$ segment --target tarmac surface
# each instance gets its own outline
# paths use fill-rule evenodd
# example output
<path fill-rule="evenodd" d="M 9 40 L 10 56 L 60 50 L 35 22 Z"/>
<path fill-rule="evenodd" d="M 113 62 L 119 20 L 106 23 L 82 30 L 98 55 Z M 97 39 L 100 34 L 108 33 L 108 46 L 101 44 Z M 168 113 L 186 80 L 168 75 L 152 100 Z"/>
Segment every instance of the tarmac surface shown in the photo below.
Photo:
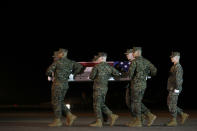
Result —
<path fill-rule="evenodd" d="M 0 112 L 0 131 L 90 131 L 94 130 L 111 131 L 142 131 L 159 131 L 157 130 L 164 131 L 197 131 L 197 111 L 192 110 L 194 111 L 186 111 L 190 116 L 189 118 L 184 125 L 180 125 L 180 124 L 176 127 L 167 127 L 163 125 L 169 121 L 169 113 L 166 111 L 153 111 L 153 113 L 157 115 L 157 118 L 153 125 L 150 127 L 145 126 L 137 128 L 124 126 L 126 125 L 124 124 L 128 122 L 132 119 L 131 118 L 128 112 L 120 112 L 116 113 L 120 116 L 119 118 L 113 127 L 111 127 L 107 124 L 105 124 L 102 128 L 90 127 L 87 125 L 89 124 L 95 120 L 95 118 L 93 113 L 75 113 L 78 117 L 78 118 L 74 123 L 72 127 L 63 126 L 61 127 L 48 127 L 48 124 L 53 121 L 53 113 L 51 112 L 24 112 L 26 111 L 20 112 Z M 178 123 L 180 123 L 180 118 L 178 118 Z M 65 118 L 62 118 L 62 121 L 65 121 Z"/>

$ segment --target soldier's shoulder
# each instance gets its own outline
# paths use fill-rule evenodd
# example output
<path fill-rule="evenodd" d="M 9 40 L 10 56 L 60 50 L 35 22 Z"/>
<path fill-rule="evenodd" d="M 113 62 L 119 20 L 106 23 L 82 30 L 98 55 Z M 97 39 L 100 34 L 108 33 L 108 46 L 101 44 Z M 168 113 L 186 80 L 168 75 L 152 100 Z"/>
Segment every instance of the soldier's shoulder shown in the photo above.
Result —
<path fill-rule="evenodd" d="M 152 63 L 150 61 L 150 60 L 147 59 L 143 57 L 143 61 L 144 61 L 148 64 Z"/>
<path fill-rule="evenodd" d="M 68 59 L 64 59 L 68 62 L 71 63 L 75 63 L 75 61 L 67 58 Z"/>

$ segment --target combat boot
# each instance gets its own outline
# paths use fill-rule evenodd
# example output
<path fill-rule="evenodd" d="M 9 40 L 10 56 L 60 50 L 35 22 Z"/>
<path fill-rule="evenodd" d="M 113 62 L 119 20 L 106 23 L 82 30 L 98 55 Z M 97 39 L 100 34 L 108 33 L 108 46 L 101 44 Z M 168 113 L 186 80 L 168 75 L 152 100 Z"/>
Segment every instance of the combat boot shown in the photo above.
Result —
<path fill-rule="evenodd" d="M 60 119 L 58 118 L 59 119 L 55 119 L 53 120 L 55 121 L 47 126 L 54 127 L 58 127 L 63 125 Z"/>
<path fill-rule="evenodd" d="M 142 127 L 141 117 L 136 117 L 135 121 L 134 122 L 129 124 L 128 126 L 131 127 Z"/>
<path fill-rule="evenodd" d="M 148 119 L 148 123 L 147 126 L 151 126 L 157 117 L 155 116 L 157 115 L 155 115 L 150 112 L 149 111 L 147 115 Z"/>
<path fill-rule="evenodd" d="M 176 118 L 173 117 L 170 122 L 167 123 L 166 126 L 177 126 L 177 122 Z"/>
<path fill-rule="evenodd" d="M 187 119 L 188 119 L 189 115 L 190 114 L 184 113 L 182 111 L 181 116 L 181 124 L 184 124 Z"/>
<path fill-rule="evenodd" d="M 111 114 L 110 117 L 111 119 L 110 126 L 113 126 L 118 118 L 119 118 L 119 116 L 115 114 Z"/>
<path fill-rule="evenodd" d="M 67 115 L 66 122 L 67 127 L 68 126 L 71 126 L 73 123 L 75 119 L 76 121 L 77 116 L 76 116 L 69 112 Z"/>
<path fill-rule="evenodd" d="M 97 119 L 95 123 L 89 124 L 89 126 L 94 127 L 102 127 L 103 126 L 102 123 L 101 119 Z"/>
<path fill-rule="evenodd" d="M 125 125 L 130 127 L 134 122 L 136 119 L 136 117 L 134 117 L 131 121 L 125 124 Z"/>

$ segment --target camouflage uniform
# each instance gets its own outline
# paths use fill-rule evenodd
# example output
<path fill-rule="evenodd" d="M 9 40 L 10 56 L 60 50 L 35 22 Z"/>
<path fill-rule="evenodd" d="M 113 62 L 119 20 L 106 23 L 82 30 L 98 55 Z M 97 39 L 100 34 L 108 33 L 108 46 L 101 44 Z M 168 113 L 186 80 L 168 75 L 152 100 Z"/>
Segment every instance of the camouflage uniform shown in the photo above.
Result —
<path fill-rule="evenodd" d="M 105 104 L 105 99 L 108 89 L 108 79 L 112 76 L 118 76 L 120 75 L 118 71 L 116 69 L 109 65 L 105 62 L 100 62 L 102 63 L 97 64 L 93 69 L 90 75 L 90 79 L 94 80 L 93 91 L 93 103 L 94 111 L 96 114 L 97 119 L 103 119 L 102 116 L 102 112 L 103 112 L 109 116 L 113 113 L 112 112 Z"/>
<path fill-rule="evenodd" d="M 180 93 L 182 89 L 183 77 L 183 71 L 182 66 L 178 63 L 174 65 L 173 65 L 170 70 L 170 75 L 168 79 L 168 84 L 167 89 L 169 92 L 168 98 L 167 99 L 167 103 L 169 110 L 173 117 L 176 117 L 178 112 L 178 114 L 180 114 L 184 111 L 178 107 L 177 108 L 177 103 L 179 94 Z M 180 91 L 179 93 L 176 93 L 173 91 L 176 89 Z"/>
<path fill-rule="evenodd" d="M 70 112 L 69 110 L 64 103 L 64 98 L 69 87 L 68 84 L 68 78 L 71 73 L 75 74 L 74 75 L 74 76 L 81 71 L 82 67 L 80 64 L 70 60 L 68 58 L 64 57 L 62 58 L 57 60 L 53 62 L 53 63 L 48 69 L 46 74 L 49 76 L 51 76 L 53 72 L 54 74 L 54 79 L 52 87 L 52 101 L 53 109 L 55 114 L 55 118 L 61 118 L 62 114 L 62 111 L 66 114 Z"/>
<path fill-rule="evenodd" d="M 129 69 L 129 76 L 131 79 L 131 110 L 133 117 L 141 117 L 141 113 L 146 114 L 149 112 L 150 112 L 146 106 L 142 103 L 143 96 L 146 88 L 146 78 L 150 72 L 152 77 L 153 76 L 156 75 L 157 70 L 153 64 L 149 61 L 141 56 L 137 57 L 132 61 L 132 62 Z"/>

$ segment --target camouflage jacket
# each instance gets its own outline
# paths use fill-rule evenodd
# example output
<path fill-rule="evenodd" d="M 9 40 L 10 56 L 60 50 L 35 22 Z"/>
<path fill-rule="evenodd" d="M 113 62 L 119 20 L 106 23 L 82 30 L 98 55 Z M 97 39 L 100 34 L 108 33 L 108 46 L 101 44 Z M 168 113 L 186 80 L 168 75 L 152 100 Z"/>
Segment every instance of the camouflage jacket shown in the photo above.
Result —
<path fill-rule="evenodd" d="M 53 62 L 52 65 L 51 64 L 47 70 L 46 74 L 47 76 L 51 76 L 54 71 L 54 76 L 55 80 L 63 81 L 67 81 L 69 76 L 71 73 L 75 75 L 74 76 L 79 73 L 82 69 L 83 66 L 80 64 L 74 61 L 70 60 L 67 58 L 61 58 L 63 59 L 59 59 Z"/>
<path fill-rule="evenodd" d="M 181 91 L 182 90 L 183 76 L 183 71 L 182 66 L 178 63 L 174 65 L 173 65 L 170 70 L 170 74 L 168 78 L 168 85 L 167 87 L 168 91 L 174 91 L 174 89 L 177 89 Z"/>
<path fill-rule="evenodd" d="M 149 61 L 141 56 L 136 58 L 132 61 L 132 62 L 129 68 L 129 76 L 131 79 L 132 80 L 139 80 L 146 81 L 146 77 L 149 75 L 154 76 L 156 75 L 157 71 L 156 67 Z"/>
<path fill-rule="evenodd" d="M 116 69 L 105 62 L 102 62 L 96 65 L 95 66 L 92 70 L 92 72 L 90 74 L 89 78 L 92 80 L 94 80 L 94 86 L 95 86 L 97 87 L 93 87 L 95 88 L 104 86 L 105 88 L 108 84 L 108 79 L 113 76 L 115 77 L 119 77 L 120 75 L 119 71 L 117 70 Z"/>

